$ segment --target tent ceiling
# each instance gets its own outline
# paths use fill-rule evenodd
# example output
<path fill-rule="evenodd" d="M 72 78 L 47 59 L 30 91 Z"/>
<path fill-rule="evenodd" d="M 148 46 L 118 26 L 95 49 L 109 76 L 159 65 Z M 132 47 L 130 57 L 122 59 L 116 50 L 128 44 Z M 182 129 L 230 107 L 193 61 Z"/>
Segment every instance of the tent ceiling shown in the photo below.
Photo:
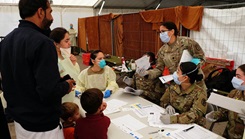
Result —
<path fill-rule="evenodd" d="M 158 5 L 160 2 L 160 6 L 159 9 L 162 8 L 174 7 L 182 5 L 185 6 L 200 6 L 198 5 L 205 6 L 221 5 L 230 4 L 236 4 L 237 7 L 241 6 L 245 6 L 245 0 L 104 0 L 105 2 L 104 7 L 102 8 L 111 9 L 143 9 L 148 10 L 155 9 Z M 103 0 L 51 0 L 49 1 L 53 1 L 53 5 L 61 5 L 78 6 L 82 6 L 91 7 L 99 9 L 101 7 L 102 3 Z M 16 4 L 20 1 L 18 0 L 0 0 L 0 3 Z M 229 6 L 228 8 L 233 8 Z M 242 3 L 242 5 L 238 4 Z"/>
<path fill-rule="evenodd" d="M 128 9 L 143 9 L 148 10 L 155 9 L 158 5 L 160 3 L 159 9 L 161 8 L 165 8 L 178 6 L 182 5 L 183 6 L 211 6 L 216 5 L 235 4 L 244 3 L 243 6 L 245 5 L 245 0 L 105 0 L 105 3 L 103 8 L 111 8 L 115 9 L 116 8 L 123 9 L 127 8 Z M 100 8 L 102 4 L 102 0 L 98 0 L 97 4 L 94 5 L 94 8 Z"/>

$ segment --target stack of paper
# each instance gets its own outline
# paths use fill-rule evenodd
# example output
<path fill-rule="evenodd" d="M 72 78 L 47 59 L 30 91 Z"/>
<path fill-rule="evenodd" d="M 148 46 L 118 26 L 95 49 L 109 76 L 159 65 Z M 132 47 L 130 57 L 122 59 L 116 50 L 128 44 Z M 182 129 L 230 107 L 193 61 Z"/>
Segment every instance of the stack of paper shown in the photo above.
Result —
<path fill-rule="evenodd" d="M 118 112 L 120 111 L 120 107 L 121 107 L 127 104 L 128 103 L 120 100 L 114 99 L 110 100 L 107 102 L 107 107 L 103 112 L 105 115 L 113 113 Z"/>

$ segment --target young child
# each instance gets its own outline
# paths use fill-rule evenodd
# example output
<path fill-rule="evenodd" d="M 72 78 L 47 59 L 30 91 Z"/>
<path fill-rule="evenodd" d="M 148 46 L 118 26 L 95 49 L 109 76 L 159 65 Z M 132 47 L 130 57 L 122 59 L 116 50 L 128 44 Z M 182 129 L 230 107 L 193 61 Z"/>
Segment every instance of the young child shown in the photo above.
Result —
<path fill-rule="evenodd" d="M 82 93 L 80 100 L 81 105 L 86 112 L 86 117 L 84 118 L 80 118 L 76 121 L 75 132 L 75 138 L 78 139 L 107 139 L 107 134 L 108 128 L 110 124 L 110 119 L 106 116 L 104 116 L 103 111 L 104 110 L 106 109 L 107 105 L 104 101 L 103 103 L 103 92 L 96 88 L 91 88 Z"/>
<path fill-rule="evenodd" d="M 61 118 L 64 122 L 62 123 L 63 125 L 64 138 L 67 139 L 73 139 L 75 138 L 74 134 L 75 126 L 75 121 L 81 117 L 79 112 L 79 108 L 78 105 L 72 102 L 67 102 L 63 103 L 61 107 L 62 111 Z"/>

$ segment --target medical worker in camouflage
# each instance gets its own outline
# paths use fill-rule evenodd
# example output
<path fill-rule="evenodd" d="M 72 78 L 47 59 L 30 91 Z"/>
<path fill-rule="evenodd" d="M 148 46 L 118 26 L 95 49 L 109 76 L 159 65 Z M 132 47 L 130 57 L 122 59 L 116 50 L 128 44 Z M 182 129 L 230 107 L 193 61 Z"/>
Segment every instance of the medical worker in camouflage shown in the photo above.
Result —
<path fill-rule="evenodd" d="M 140 96 L 158 105 L 160 104 L 160 99 L 163 94 L 164 90 L 165 92 L 165 88 L 164 84 L 162 84 L 160 80 L 150 79 L 149 79 L 139 76 L 136 72 L 133 76 L 133 78 L 126 77 L 125 79 L 125 76 L 123 81 L 128 85 L 138 90 L 143 90 L 143 92 Z M 149 61 L 151 65 L 151 66 L 148 70 L 154 69 L 156 65 L 156 63 L 155 54 L 151 52 L 146 52 L 145 55 L 147 55 L 149 57 Z"/>
<path fill-rule="evenodd" d="M 204 115 L 206 114 L 207 106 L 206 102 L 207 98 L 207 94 L 205 90 L 196 84 L 196 82 L 202 80 L 203 76 L 202 74 L 198 74 L 198 66 L 191 62 L 184 62 L 182 63 L 181 63 L 176 72 L 174 72 L 173 76 L 175 84 L 171 84 L 169 88 L 167 88 L 165 92 L 160 101 L 161 101 L 160 104 L 163 108 L 167 108 L 164 114 L 160 117 L 161 121 L 165 124 L 179 123 L 183 124 L 196 123 L 200 125 L 204 125 L 205 124 L 205 120 Z M 175 112 L 179 113 L 179 115 L 176 115 Z"/>
<path fill-rule="evenodd" d="M 200 66 L 205 60 L 205 56 L 203 51 L 199 44 L 195 41 L 187 37 L 181 36 L 176 36 L 178 35 L 178 31 L 176 25 L 172 22 L 164 22 L 160 27 L 160 37 L 161 41 L 165 44 L 159 49 L 157 56 L 157 61 L 156 68 L 155 68 L 151 70 L 147 70 L 141 69 L 139 73 L 142 76 L 148 77 L 150 79 L 156 79 L 160 76 L 161 76 L 163 71 L 166 66 L 171 74 L 176 71 L 180 61 L 182 54 L 184 50 L 188 50 L 191 55 L 192 55 L 194 62 L 199 63 L 198 61 L 200 61 Z M 206 87 L 204 81 L 201 81 L 201 83 L 198 83 L 199 85 L 205 89 L 206 89 Z"/>
<path fill-rule="evenodd" d="M 218 121 L 216 120 L 224 119 L 224 120 L 228 119 L 228 122 L 224 136 L 230 139 L 241 139 L 243 138 L 245 119 L 245 108 L 242 110 L 244 114 L 239 114 L 235 112 L 227 110 L 227 109 L 220 108 L 218 111 L 213 111 L 209 113 L 206 115 L 206 119 L 211 122 Z M 238 67 L 236 71 L 236 76 L 231 80 L 232 84 L 235 89 L 231 91 L 228 95 L 228 97 L 238 100 L 243 101 L 245 101 L 245 92 L 244 94 L 245 86 L 245 64 L 243 64 Z"/>

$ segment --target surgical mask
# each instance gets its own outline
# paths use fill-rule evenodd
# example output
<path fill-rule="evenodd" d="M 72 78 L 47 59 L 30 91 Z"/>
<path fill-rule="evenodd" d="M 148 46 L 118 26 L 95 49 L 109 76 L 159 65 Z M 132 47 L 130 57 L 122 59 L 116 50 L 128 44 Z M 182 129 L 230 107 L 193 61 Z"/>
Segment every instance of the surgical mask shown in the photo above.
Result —
<path fill-rule="evenodd" d="M 231 82 L 234 88 L 238 89 L 239 90 L 245 90 L 245 85 L 242 85 L 242 84 L 244 81 L 236 77 L 233 77 L 232 81 Z"/>
<path fill-rule="evenodd" d="M 100 59 L 99 66 L 100 68 L 104 68 L 106 65 L 106 63 L 104 59 L 102 59 L 101 61 Z"/>
<path fill-rule="evenodd" d="M 179 81 L 178 76 L 176 71 L 175 71 L 172 76 L 173 76 L 174 82 L 179 85 L 183 82 L 181 82 Z"/>
<path fill-rule="evenodd" d="M 62 56 L 66 58 L 69 58 L 71 54 L 71 47 L 67 48 L 60 48 Z"/>
<path fill-rule="evenodd" d="M 166 32 L 160 33 L 160 38 L 162 42 L 167 43 L 170 41 L 170 37 L 168 35 L 168 31 L 164 31 Z"/>
<path fill-rule="evenodd" d="M 178 78 L 179 76 L 178 76 L 176 71 L 175 71 L 172 76 L 173 76 L 174 82 L 179 85 L 184 81 L 180 82 Z M 197 70 L 198 68 L 197 66 L 195 69 L 189 72 L 182 75 L 181 76 L 186 76 L 191 73 Z"/>

